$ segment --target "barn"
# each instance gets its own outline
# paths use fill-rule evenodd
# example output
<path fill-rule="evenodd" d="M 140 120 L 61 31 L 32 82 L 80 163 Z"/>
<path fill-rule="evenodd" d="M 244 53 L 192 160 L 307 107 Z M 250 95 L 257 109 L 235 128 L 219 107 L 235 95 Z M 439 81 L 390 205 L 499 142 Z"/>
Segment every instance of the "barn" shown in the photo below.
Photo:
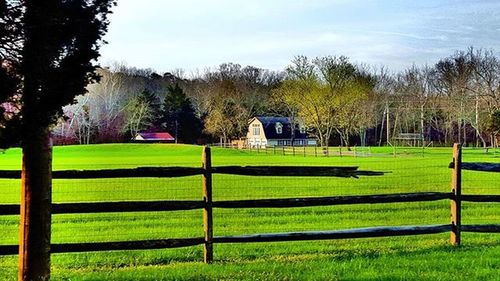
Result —
<path fill-rule="evenodd" d="M 175 139 L 170 133 L 166 132 L 159 132 L 151 133 L 141 132 L 136 134 L 136 135 L 133 139 L 133 141 L 140 142 L 154 142 L 171 143 L 175 142 Z"/>
<path fill-rule="evenodd" d="M 298 124 L 293 127 L 288 117 L 254 117 L 249 122 L 247 137 L 247 145 L 251 147 L 288 146 L 301 146 L 316 145 L 316 139 L 309 139 L 305 126 Z"/>

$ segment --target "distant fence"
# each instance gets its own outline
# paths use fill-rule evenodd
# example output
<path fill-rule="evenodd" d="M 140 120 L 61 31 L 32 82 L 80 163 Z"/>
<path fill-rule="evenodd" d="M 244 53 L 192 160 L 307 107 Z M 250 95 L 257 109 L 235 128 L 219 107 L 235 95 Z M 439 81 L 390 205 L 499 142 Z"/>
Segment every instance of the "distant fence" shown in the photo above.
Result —
<path fill-rule="evenodd" d="M 370 147 L 364 147 L 354 146 L 350 147 L 332 146 L 266 146 L 245 146 L 241 147 L 234 145 L 219 146 L 219 147 L 230 148 L 244 150 L 261 154 L 275 155 L 292 156 L 310 156 L 314 157 L 351 156 L 371 156 L 372 152 Z"/>
<path fill-rule="evenodd" d="M 259 153 L 272 155 L 295 156 L 312 156 L 316 157 L 343 156 L 351 155 L 352 156 L 365 156 L 371 153 L 370 147 L 360 147 L 354 146 L 350 147 L 334 146 L 300 145 L 272 145 L 274 146 L 260 145 L 254 146 L 229 143 L 223 144 L 217 143 L 211 145 L 215 147 L 229 148 L 249 151 Z"/>
<path fill-rule="evenodd" d="M 419 156 L 423 157 L 435 154 L 434 148 L 431 141 L 424 146 L 398 146 L 391 144 L 385 147 L 377 146 L 352 146 L 348 147 L 342 146 L 253 146 L 241 146 L 234 144 L 213 144 L 216 147 L 236 149 L 266 155 L 298 156 L 309 157 L 372 157 L 385 157 L 412 156 Z M 496 147 L 464 147 L 463 150 L 472 150 L 481 151 L 485 153 L 490 153 L 494 156 L 500 156 L 500 148 Z"/>
<path fill-rule="evenodd" d="M 51 244 L 51 253 L 60 253 L 99 251 L 173 248 L 204 245 L 204 261 L 210 264 L 213 260 L 213 243 L 237 243 L 336 239 L 416 235 L 450 232 L 452 245 L 460 245 L 460 232 L 485 232 L 500 233 L 500 225 L 495 224 L 481 225 L 461 225 L 461 201 L 478 202 L 500 202 L 500 195 L 461 195 L 461 169 L 496 172 L 500 172 L 500 164 L 484 163 L 461 163 L 461 146 L 455 145 L 453 155 L 451 192 L 427 192 L 348 196 L 269 199 L 212 201 L 212 174 L 224 174 L 266 177 L 270 176 L 291 177 L 295 176 L 308 177 L 342 177 L 381 176 L 384 172 L 368 171 L 361 171 L 354 167 L 246 166 L 230 166 L 212 167 L 210 147 L 204 147 L 201 168 L 176 167 L 78 171 L 80 170 L 60 171 L 53 171 L 53 177 L 63 179 L 158 177 L 180 177 L 201 175 L 203 195 L 201 200 L 150 201 L 85 203 L 70 203 L 52 204 L 52 214 L 124 212 L 137 212 L 170 211 L 203 209 L 203 219 L 204 237 L 88 243 Z M 451 224 L 415 226 L 390 226 L 328 231 L 317 231 L 259 234 L 235 236 L 213 236 L 213 218 L 212 213 L 214 208 L 285 208 L 338 205 L 434 201 L 439 200 L 451 200 Z M 19 215 L 21 206 L 14 204 L 10 205 L 0 205 L 0 215 Z M 2 245 L 0 249 L 0 255 L 13 255 L 18 253 L 18 245 Z M 0 171 L 0 178 L 19 179 L 20 171 Z"/>

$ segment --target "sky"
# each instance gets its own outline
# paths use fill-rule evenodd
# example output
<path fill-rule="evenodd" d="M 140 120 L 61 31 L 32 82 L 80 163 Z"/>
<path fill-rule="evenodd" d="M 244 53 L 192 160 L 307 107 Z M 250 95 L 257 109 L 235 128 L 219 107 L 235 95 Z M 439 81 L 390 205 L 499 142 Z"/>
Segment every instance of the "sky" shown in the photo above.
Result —
<path fill-rule="evenodd" d="M 500 55 L 500 0 L 285 0 L 118 0 L 118 4 L 110 18 L 109 32 L 104 38 L 109 44 L 102 46 L 100 62 L 104 66 L 116 62 L 140 68 L 152 68 L 160 73 L 180 69 L 191 72 L 217 66 L 222 63 L 231 62 L 274 70 L 283 70 L 296 55 L 305 55 L 311 57 L 333 55 L 346 55 L 355 63 L 367 64 L 376 67 L 385 66 L 394 71 L 399 71 L 412 65 L 432 65 L 440 59 L 451 55 L 458 50 L 466 50 L 469 46 L 490 49 Z"/>

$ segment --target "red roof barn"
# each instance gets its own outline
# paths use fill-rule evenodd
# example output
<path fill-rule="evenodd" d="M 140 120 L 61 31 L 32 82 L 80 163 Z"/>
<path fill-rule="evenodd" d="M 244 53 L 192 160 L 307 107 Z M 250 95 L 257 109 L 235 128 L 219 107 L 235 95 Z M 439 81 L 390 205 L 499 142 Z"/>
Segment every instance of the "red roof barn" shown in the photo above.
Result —
<path fill-rule="evenodd" d="M 155 133 L 138 133 L 133 140 L 143 142 L 174 142 L 175 138 L 171 136 L 168 132 L 159 132 Z"/>

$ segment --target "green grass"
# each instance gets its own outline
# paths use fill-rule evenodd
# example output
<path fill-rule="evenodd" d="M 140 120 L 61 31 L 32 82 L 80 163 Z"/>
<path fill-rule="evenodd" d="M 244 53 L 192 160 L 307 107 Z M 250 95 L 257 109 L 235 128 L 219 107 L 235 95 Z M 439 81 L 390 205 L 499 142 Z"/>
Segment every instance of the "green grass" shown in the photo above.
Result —
<path fill-rule="evenodd" d="M 499 280 L 500 261 L 500 235 L 463 233 L 463 247 L 455 248 L 448 245 L 449 233 L 408 237 L 378 238 L 345 240 L 215 245 L 215 265 L 202 265 L 202 247 L 144 251 L 123 251 L 96 253 L 56 254 L 52 256 L 53 280 L 395 280 Z M 228 176 L 214 175 L 214 200 L 324 196 L 429 191 L 450 191 L 450 171 L 447 166 L 451 159 L 451 148 L 428 148 L 423 155 L 419 149 L 398 149 L 398 157 L 392 157 L 393 148 L 371 148 L 372 157 L 309 157 L 274 154 L 273 150 L 254 152 L 213 148 L 213 165 L 354 165 L 363 170 L 376 170 L 389 172 L 382 177 L 363 177 L 359 179 L 329 178 L 297 178 Z M 274 209 L 214 210 L 214 235 L 226 235 L 313 230 L 325 230 L 377 226 L 433 224 L 449 224 L 449 201 L 431 202 Z M 53 215 L 53 243 L 131 240 L 165 238 L 196 237 L 202 236 L 201 210 L 169 212 Z M 136 144 L 100 145 L 55 147 L 54 152 L 54 169 L 102 169 L 144 166 L 201 166 L 201 147 L 184 145 Z M 54 202 L 84 202 L 142 200 L 201 199 L 201 178 L 195 177 L 168 179 L 124 179 L 54 180 L 53 197 Z M 500 194 L 500 174 L 465 171 L 463 177 L 463 194 Z M 500 223 L 500 206 L 496 204 L 463 203 L 463 223 Z M 18 216 L 0 216 L 0 245 L 17 243 Z M 19 181 L 2 179 L 0 183 L 0 204 L 19 202 Z M 16 280 L 16 257 L 0 257 L 0 280 Z M 20 169 L 20 149 L 11 149 L 0 155 L 0 169 Z M 464 161 L 500 162 L 494 152 L 485 153 L 481 150 L 464 150 Z"/>

